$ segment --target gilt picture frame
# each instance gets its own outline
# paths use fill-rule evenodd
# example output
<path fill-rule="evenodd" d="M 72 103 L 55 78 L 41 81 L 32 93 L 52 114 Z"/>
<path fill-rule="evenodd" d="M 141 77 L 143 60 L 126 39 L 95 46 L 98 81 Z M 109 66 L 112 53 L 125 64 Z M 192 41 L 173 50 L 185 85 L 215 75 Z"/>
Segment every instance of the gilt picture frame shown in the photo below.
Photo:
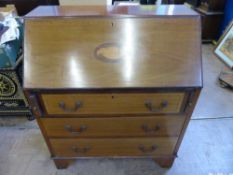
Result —
<path fill-rule="evenodd" d="M 218 57 L 232 69 L 233 69 L 233 21 L 232 21 L 223 34 L 219 40 L 215 49 L 214 52 Z"/>

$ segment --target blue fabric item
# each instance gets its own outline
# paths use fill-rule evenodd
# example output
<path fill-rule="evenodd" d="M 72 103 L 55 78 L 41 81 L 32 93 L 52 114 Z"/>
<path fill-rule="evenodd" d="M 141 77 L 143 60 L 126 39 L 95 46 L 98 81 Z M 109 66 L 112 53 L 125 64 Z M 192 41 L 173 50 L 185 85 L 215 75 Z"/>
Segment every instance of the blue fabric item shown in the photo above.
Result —
<path fill-rule="evenodd" d="M 220 37 L 227 26 L 228 26 L 233 19 L 233 0 L 227 0 L 225 7 L 224 14 L 224 18 L 221 28 L 220 33 Z"/>

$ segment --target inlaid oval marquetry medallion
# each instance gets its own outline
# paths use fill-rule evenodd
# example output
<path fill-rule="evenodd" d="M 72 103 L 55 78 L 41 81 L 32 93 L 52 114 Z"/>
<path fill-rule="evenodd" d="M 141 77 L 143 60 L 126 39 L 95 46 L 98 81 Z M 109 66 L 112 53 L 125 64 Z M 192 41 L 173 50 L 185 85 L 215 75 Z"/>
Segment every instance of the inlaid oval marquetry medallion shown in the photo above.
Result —
<path fill-rule="evenodd" d="M 115 62 L 121 60 L 123 56 L 123 50 L 121 46 L 119 45 L 121 44 L 115 43 L 105 43 L 103 44 L 102 44 L 96 47 L 95 52 L 95 57 L 103 61 L 111 62 Z"/>
<path fill-rule="evenodd" d="M 14 95 L 16 91 L 16 87 L 12 79 L 7 76 L 3 74 L 0 74 L 0 97 L 9 97 Z"/>

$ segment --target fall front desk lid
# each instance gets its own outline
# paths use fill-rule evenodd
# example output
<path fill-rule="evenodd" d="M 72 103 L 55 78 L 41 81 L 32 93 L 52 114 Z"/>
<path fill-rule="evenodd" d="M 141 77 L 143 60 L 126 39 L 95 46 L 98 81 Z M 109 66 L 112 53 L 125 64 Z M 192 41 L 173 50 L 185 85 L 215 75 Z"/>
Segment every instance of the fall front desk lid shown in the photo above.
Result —
<path fill-rule="evenodd" d="M 175 5 L 172 10 L 178 13 L 173 15 L 165 13 L 164 15 L 153 13 L 154 7 L 144 15 L 140 12 L 134 11 L 134 15 L 118 14 L 114 10 L 107 12 L 102 10 L 108 7 L 101 7 L 101 11 L 93 11 L 93 7 L 86 7 L 81 11 L 77 8 L 76 16 L 67 17 L 68 15 L 64 12 L 70 13 L 67 7 L 56 9 L 62 11 L 63 15 L 44 16 L 32 15 L 25 19 L 24 64 L 24 88 L 29 89 L 88 89 L 111 88 L 152 88 L 193 87 L 202 87 L 201 59 L 200 16 L 192 12 L 184 11 L 185 7 L 183 7 L 184 15 L 176 9 Z M 71 7 L 73 15 L 75 13 L 74 7 Z"/>

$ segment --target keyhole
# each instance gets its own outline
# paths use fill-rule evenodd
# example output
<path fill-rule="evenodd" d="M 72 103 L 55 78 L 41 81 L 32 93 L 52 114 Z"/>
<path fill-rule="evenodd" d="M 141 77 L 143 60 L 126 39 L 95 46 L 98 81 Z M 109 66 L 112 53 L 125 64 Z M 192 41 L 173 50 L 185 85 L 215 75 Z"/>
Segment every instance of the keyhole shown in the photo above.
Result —
<path fill-rule="evenodd" d="M 112 26 L 113 28 L 114 24 L 112 21 Z"/>

